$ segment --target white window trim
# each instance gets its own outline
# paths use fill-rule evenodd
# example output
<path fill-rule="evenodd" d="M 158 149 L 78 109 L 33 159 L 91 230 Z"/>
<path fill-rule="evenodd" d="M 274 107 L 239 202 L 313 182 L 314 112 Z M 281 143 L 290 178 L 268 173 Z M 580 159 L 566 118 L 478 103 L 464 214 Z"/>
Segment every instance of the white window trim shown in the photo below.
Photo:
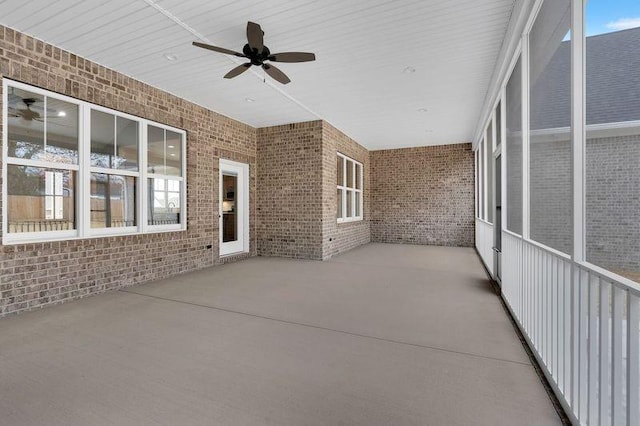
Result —
<path fill-rule="evenodd" d="M 337 189 L 342 190 L 342 217 L 337 219 L 337 223 L 344 223 L 362 221 L 364 212 L 363 194 L 364 186 L 364 167 L 362 163 L 339 152 L 337 152 L 337 156 L 342 158 L 343 174 L 343 185 L 337 185 Z M 347 195 L 348 191 L 354 191 L 354 197 L 359 197 L 360 205 L 360 215 L 356 216 L 356 203 L 352 201 L 351 210 L 352 217 L 346 217 Z M 353 187 L 346 186 L 347 178 L 346 174 L 347 168 L 347 161 L 351 161 L 354 165 L 352 168 L 352 177 Z M 360 166 L 360 189 L 356 189 L 356 173 L 357 167 L 355 167 L 356 164 Z"/>
<path fill-rule="evenodd" d="M 184 130 L 101 106 L 5 78 L 3 78 L 2 139 L 2 205 L 2 245 L 11 245 L 29 243 L 76 240 L 92 238 L 183 231 L 187 230 L 186 175 L 186 134 Z M 33 93 L 78 105 L 78 165 L 8 157 L 8 104 L 7 97 L 9 87 L 27 90 Z M 72 230 L 14 233 L 8 233 L 8 192 L 7 171 L 8 165 L 18 165 L 74 171 L 76 175 L 75 189 L 76 229 Z M 90 113 L 92 109 L 132 120 L 138 123 L 139 138 L 138 155 L 138 171 L 99 168 L 90 166 Z M 90 176 L 92 172 L 137 177 L 136 211 L 137 225 L 132 227 L 110 228 L 91 228 L 90 217 Z M 147 127 L 150 125 L 172 131 L 181 135 L 181 156 L 182 176 L 169 176 L 147 173 Z M 165 178 L 180 181 L 181 204 L 180 223 L 168 225 L 147 225 L 148 202 L 148 191 L 146 183 L 148 178 Z"/>

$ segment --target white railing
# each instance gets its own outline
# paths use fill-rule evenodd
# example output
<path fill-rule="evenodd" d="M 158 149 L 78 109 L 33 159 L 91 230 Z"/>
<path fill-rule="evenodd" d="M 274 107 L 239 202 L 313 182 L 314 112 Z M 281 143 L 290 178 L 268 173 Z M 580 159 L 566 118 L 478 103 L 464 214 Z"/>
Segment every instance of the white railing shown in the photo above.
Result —
<path fill-rule="evenodd" d="M 503 251 L 502 292 L 506 302 L 562 404 L 574 423 L 588 425 L 640 425 L 640 290 L 634 283 L 614 279 L 598 268 L 573 262 L 568 256 L 503 231 L 502 245 Z"/>
<path fill-rule="evenodd" d="M 494 243 L 493 225 L 480 219 L 476 219 L 476 247 L 485 265 L 489 270 L 493 276 L 493 241 Z"/>

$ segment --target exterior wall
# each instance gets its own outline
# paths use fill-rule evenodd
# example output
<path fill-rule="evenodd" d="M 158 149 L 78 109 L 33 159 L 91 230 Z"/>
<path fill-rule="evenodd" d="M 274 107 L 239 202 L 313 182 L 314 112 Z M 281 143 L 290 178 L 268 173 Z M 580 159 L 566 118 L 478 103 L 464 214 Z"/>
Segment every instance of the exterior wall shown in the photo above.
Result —
<path fill-rule="evenodd" d="M 571 149 L 569 141 L 536 141 L 532 136 L 530 147 L 530 238 L 567 254 L 572 254 L 572 216 Z"/>
<path fill-rule="evenodd" d="M 371 170 L 370 155 L 368 150 L 326 122 L 323 122 L 323 147 L 322 151 L 323 187 L 322 216 L 322 246 L 323 260 L 344 252 L 371 241 L 370 223 L 371 199 Z M 353 222 L 337 223 L 336 215 L 337 209 L 337 180 L 336 159 L 339 152 L 363 164 L 363 220 Z"/>
<path fill-rule="evenodd" d="M 257 129 L 258 183 L 258 254 L 262 256 L 276 256 L 322 260 L 322 225 L 323 133 L 321 120 Z"/>
<path fill-rule="evenodd" d="M 474 155 L 470 143 L 461 144 L 376 151 L 371 151 L 371 167 L 372 171 L 371 184 L 372 209 L 371 218 L 371 239 L 375 242 L 461 246 L 473 247 L 474 243 Z"/>
<path fill-rule="evenodd" d="M 255 204 L 256 196 L 256 129 L 218 114 L 16 31 L 0 26 L 0 76 L 20 81 L 49 90 L 186 130 L 187 134 L 187 231 L 5 246 L 0 246 L 0 316 L 78 298 L 112 289 L 161 278 L 218 264 L 221 260 L 218 255 L 218 159 L 222 157 L 250 164 L 250 236 L 251 256 L 256 254 Z"/>

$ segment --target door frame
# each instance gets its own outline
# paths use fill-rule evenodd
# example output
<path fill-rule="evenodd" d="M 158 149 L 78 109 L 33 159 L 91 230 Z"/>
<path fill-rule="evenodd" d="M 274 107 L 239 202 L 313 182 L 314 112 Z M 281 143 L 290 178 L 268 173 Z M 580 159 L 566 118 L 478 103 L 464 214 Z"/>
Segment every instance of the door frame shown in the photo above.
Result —
<path fill-rule="evenodd" d="M 250 248 L 249 227 L 250 226 L 249 217 L 250 208 L 249 201 L 249 164 L 234 161 L 220 158 L 219 163 L 218 208 L 218 218 L 219 226 L 218 230 L 219 238 L 219 257 L 229 256 L 240 253 L 249 252 Z M 237 211 L 238 241 L 223 243 L 223 174 L 235 174 L 237 177 L 237 193 L 236 197 Z"/>

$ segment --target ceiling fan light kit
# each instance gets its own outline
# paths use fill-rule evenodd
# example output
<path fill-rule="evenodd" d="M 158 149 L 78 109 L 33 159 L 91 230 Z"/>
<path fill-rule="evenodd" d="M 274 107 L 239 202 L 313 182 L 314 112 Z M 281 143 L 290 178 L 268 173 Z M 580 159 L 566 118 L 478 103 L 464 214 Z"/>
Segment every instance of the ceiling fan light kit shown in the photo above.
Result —
<path fill-rule="evenodd" d="M 242 53 L 228 49 L 223 48 L 199 42 L 193 42 L 193 45 L 202 48 L 221 53 L 248 59 L 250 61 L 234 68 L 223 77 L 230 79 L 242 74 L 252 66 L 261 66 L 270 77 L 282 84 L 286 84 L 291 81 L 286 74 L 269 62 L 293 63 L 315 61 L 315 53 L 299 52 L 285 52 L 272 54 L 267 46 L 264 45 L 264 33 L 259 25 L 252 22 L 247 22 L 247 39 L 248 43 L 243 46 Z"/>

